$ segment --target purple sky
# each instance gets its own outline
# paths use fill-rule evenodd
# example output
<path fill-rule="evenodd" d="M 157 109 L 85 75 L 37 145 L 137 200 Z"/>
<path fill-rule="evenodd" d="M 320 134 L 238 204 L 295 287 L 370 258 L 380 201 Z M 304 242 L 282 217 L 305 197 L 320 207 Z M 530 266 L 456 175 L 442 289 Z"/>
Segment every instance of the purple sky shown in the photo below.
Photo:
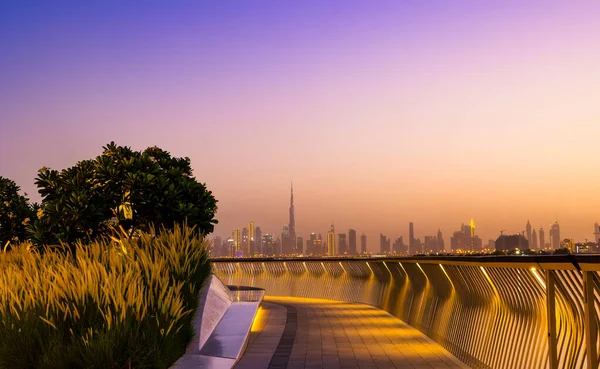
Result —
<path fill-rule="evenodd" d="M 592 238 L 593 223 L 600 218 L 599 173 L 600 101 L 600 2 L 596 1 L 376 1 L 157 1 L 132 2 L 102 1 L 6 1 L 0 3 L 0 175 L 13 179 L 35 200 L 39 200 L 33 181 L 41 166 L 61 169 L 99 154 L 103 145 L 113 140 L 140 150 L 155 144 L 177 156 L 190 156 L 197 179 L 206 183 L 219 200 L 217 235 L 225 236 L 252 220 L 266 232 L 278 233 L 287 218 L 290 180 L 295 181 L 297 233 L 326 232 L 332 219 L 341 232 L 351 227 L 368 234 L 370 250 L 377 250 L 379 231 L 393 238 L 408 234 L 408 221 L 415 221 L 416 236 L 433 235 L 439 226 L 447 237 L 473 216 L 484 243 L 502 230 L 521 232 L 528 218 L 535 228 L 546 227 L 558 217 L 564 237 Z"/>

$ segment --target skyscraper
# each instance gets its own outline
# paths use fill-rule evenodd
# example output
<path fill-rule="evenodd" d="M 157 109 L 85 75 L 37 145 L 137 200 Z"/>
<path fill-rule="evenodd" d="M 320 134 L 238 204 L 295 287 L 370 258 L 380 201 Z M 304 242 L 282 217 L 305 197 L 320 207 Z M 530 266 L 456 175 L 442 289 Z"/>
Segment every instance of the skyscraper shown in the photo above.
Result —
<path fill-rule="evenodd" d="M 303 254 L 303 238 L 301 237 L 297 237 L 296 240 L 296 254 L 300 255 Z"/>
<path fill-rule="evenodd" d="M 348 236 L 348 246 L 349 244 L 348 254 L 352 255 L 356 255 L 357 253 L 357 247 L 356 230 L 352 229 L 349 229 Z"/>
<path fill-rule="evenodd" d="M 254 254 L 255 234 L 255 229 L 254 222 L 250 221 L 248 225 L 248 235 L 247 246 L 248 252 L 247 256 L 251 256 Z"/>
<path fill-rule="evenodd" d="M 539 246 L 540 250 L 545 249 L 546 245 L 545 244 L 545 237 L 544 230 L 545 229 L 541 228 L 539 230 Z"/>
<path fill-rule="evenodd" d="M 241 251 L 243 256 L 247 256 L 249 254 L 249 250 L 248 245 L 249 244 L 248 239 L 249 239 L 248 234 L 248 228 L 244 227 L 241 234 L 241 239 L 238 251 Z"/>
<path fill-rule="evenodd" d="M 406 253 L 406 247 L 403 242 L 403 237 L 401 236 L 395 240 L 392 246 L 392 253 L 396 255 L 402 255 Z"/>
<path fill-rule="evenodd" d="M 380 234 L 380 253 L 383 254 L 389 254 L 391 250 L 391 243 L 389 238 L 382 234 Z"/>
<path fill-rule="evenodd" d="M 211 249 L 211 256 L 215 257 L 218 256 L 227 256 L 225 255 L 221 255 L 222 249 L 222 241 L 221 237 L 217 236 L 213 238 L 212 248 Z"/>
<path fill-rule="evenodd" d="M 255 241 L 254 252 L 260 254 L 264 254 L 262 232 L 260 227 L 256 227 L 255 232 Z"/>
<path fill-rule="evenodd" d="M 533 230 L 531 237 L 530 246 L 531 250 L 538 250 L 538 240 L 537 235 L 535 230 Z"/>
<path fill-rule="evenodd" d="M 294 201 L 293 190 L 293 184 L 291 187 L 290 205 L 289 210 L 289 224 L 284 228 L 287 228 L 287 232 L 284 232 L 284 236 L 282 236 L 282 253 L 288 255 L 295 254 L 296 252 L 297 245 L 295 227 Z"/>
<path fill-rule="evenodd" d="M 347 235 L 343 233 L 339 233 L 341 234 L 338 234 L 338 252 L 337 250 L 338 255 L 346 255 L 348 252 Z"/>
<path fill-rule="evenodd" d="M 549 233 L 552 247 L 553 249 L 557 249 L 561 248 L 560 232 L 560 228 L 557 220 L 555 223 L 551 225 Z"/>
<path fill-rule="evenodd" d="M 296 246 L 294 241 L 292 241 L 289 230 L 289 226 L 288 225 L 284 225 L 282 229 L 281 242 L 281 253 L 284 255 L 292 255 L 294 252 L 295 246 Z"/>
<path fill-rule="evenodd" d="M 263 254 L 270 256 L 275 254 L 275 244 L 274 235 L 270 234 L 265 234 L 263 237 Z"/>
<path fill-rule="evenodd" d="M 596 222 L 594 225 L 594 232 L 595 242 L 596 244 L 600 244 L 600 225 Z"/>
<path fill-rule="evenodd" d="M 414 237 L 414 227 L 413 222 L 409 222 L 409 238 L 408 251 L 409 255 L 413 255 L 419 253 L 420 251 L 421 250 L 417 250 L 416 243 L 416 241 Z"/>
<path fill-rule="evenodd" d="M 231 251 L 231 256 L 235 257 L 237 255 L 240 250 L 242 238 L 240 229 L 238 228 L 237 228 L 233 230 L 233 248 Z"/>
<path fill-rule="evenodd" d="M 332 256 L 336 255 L 335 238 L 335 233 L 334 226 L 332 223 L 330 231 L 327 234 L 327 254 L 328 256 Z"/>
<path fill-rule="evenodd" d="M 532 228 L 530 223 L 528 219 L 526 226 L 526 235 L 527 239 L 529 242 L 530 247 L 532 247 Z"/>
<path fill-rule="evenodd" d="M 451 238 L 451 249 L 456 252 L 457 251 L 467 252 L 480 251 L 482 250 L 482 241 L 475 233 L 475 224 L 472 218 L 470 224 L 465 226 L 464 223 L 461 226 L 461 230 L 453 233 L 453 235 Z"/>
<path fill-rule="evenodd" d="M 293 191 L 293 185 L 291 185 L 290 210 L 289 208 L 289 234 L 291 239 L 295 242 L 296 237 L 295 220 L 294 198 Z"/>
<path fill-rule="evenodd" d="M 438 245 L 437 252 L 445 252 L 445 246 L 441 229 L 438 229 L 437 238 L 437 243 Z"/>
<path fill-rule="evenodd" d="M 364 234 L 362 234 L 361 237 L 361 254 L 366 254 L 367 252 L 367 236 Z"/>

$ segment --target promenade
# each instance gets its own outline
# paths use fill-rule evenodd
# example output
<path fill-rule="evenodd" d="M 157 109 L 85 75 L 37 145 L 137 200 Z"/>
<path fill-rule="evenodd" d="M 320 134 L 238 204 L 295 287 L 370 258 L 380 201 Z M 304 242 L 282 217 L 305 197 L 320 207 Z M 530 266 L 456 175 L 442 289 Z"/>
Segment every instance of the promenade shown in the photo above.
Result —
<path fill-rule="evenodd" d="M 259 311 L 251 332 L 247 348 L 236 369 L 270 368 L 320 368 L 401 369 L 467 368 L 439 345 L 420 332 L 384 311 L 368 305 L 329 300 L 286 297 L 266 297 Z"/>

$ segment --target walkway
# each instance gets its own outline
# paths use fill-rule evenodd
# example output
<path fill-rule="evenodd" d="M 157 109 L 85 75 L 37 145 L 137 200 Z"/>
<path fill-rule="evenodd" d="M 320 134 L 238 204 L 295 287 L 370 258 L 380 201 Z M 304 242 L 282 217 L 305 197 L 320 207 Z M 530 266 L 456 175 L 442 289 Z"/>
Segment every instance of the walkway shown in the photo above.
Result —
<path fill-rule="evenodd" d="M 367 305 L 328 300 L 279 297 L 265 297 L 252 329 L 247 348 L 236 369 L 278 368 L 311 368 L 401 369 L 467 368 L 439 345 L 418 331 L 386 312 Z"/>

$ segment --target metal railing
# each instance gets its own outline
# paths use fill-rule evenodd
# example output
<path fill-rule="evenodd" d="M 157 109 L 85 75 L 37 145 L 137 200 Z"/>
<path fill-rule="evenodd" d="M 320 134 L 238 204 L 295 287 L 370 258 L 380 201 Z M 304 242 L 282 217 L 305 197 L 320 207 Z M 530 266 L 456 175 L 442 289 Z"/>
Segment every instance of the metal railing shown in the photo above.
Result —
<path fill-rule="evenodd" d="M 600 256 L 558 255 L 552 256 L 433 257 L 348 259 L 344 258 L 302 259 L 220 259 L 212 261 L 214 271 L 226 284 L 251 286 L 264 288 L 267 295 L 321 298 L 367 303 L 387 311 L 423 332 L 471 367 L 500 369 L 575 368 L 598 369 L 600 292 Z"/>

